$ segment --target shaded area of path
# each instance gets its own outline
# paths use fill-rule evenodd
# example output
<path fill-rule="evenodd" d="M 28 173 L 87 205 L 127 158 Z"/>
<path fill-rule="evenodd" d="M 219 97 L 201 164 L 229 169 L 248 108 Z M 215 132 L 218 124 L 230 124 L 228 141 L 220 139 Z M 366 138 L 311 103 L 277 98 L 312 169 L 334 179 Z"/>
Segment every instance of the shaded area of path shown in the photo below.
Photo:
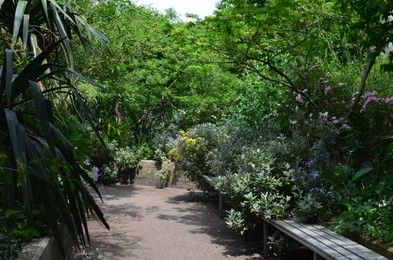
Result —
<path fill-rule="evenodd" d="M 195 201 L 195 195 L 199 195 L 186 190 L 169 188 L 165 189 L 158 189 L 154 187 L 134 185 L 136 186 L 126 186 L 106 187 L 102 190 L 104 202 L 99 204 L 111 228 L 109 232 L 97 221 L 93 220 L 89 222 L 92 248 L 97 248 L 104 259 L 213 259 L 262 259 L 262 241 L 245 241 L 226 226 L 225 221 L 218 218 L 218 211 L 215 205 Z"/>

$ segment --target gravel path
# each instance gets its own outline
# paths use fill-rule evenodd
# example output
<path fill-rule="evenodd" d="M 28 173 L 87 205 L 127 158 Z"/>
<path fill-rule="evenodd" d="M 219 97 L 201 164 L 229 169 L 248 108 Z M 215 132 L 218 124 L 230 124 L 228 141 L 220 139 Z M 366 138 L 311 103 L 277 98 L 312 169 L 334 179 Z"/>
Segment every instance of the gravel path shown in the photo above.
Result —
<path fill-rule="evenodd" d="M 165 189 L 159 189 L 147 186 L 132 185 L 128 186 L 105 187 L 102 191 L 104 202 L 99 204 L 111 228 L 110 232 L 106 230 L 100 222 L 93 220 L 89 222 L 92 247 L 97 249 L 106 260 L 119 259 L 156 259 L 160 260 L 197 259 L 209 260 L 228 259 L 262 259 L 262 241 L 256 241 L 246 242 L 226 226 L 225 221 L 219 218 L 216 204 L 198 202 L 195 198 L 199 196 L 200 192 L 193 193 L 186 190 L 169 188 Z M 276 260 L 280 258 L 272 258 Z"/>

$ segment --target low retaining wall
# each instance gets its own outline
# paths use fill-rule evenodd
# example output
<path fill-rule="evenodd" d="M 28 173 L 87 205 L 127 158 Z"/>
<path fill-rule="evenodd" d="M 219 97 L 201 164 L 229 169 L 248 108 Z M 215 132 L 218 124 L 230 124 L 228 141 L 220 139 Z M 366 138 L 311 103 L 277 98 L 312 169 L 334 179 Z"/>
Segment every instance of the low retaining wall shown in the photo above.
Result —
<path fill-rule="evenodd" d="M 197 185 L 187 179 L 184 175 L 179 173 L 175 166 L 175 163 L 171 162 L 170 163 L 166 162 L 159 162 L 152 160 L 142 160 L 140 163 L 137 174 L 134 180 L 136 184 L 148 186 L 154 186 L 159 187 L 160 183 L 158 179 L 154 175 L 158 170 L 162 170 L 170 172 L 170 178 L 167 187 L 175 188 L 190 189 L 197 189 Z"/>
<path fill-rule="evenodd" d="M 61 252 L 56 241 L 52 236 L 52 238 L 46 237 L 32 240 L 29 244 L 25 246 L 19 255 L 18 260 L 61 260 L 68 259 L 72 252 L 73 248 L 73 243 L 68 233 L 63 228 L 62 232 L 63 242 L 64 243 L 65 257 Z"/>

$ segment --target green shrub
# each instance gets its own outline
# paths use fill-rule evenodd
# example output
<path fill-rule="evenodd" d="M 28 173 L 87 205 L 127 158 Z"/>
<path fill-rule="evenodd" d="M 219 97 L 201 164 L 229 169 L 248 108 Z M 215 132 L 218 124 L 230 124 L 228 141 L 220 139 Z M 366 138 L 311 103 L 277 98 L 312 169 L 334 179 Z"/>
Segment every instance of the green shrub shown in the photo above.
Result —
<path fill-rule="evenodd" d="M 23 247 L 26 243 L 21 241 L 20 239 L 16 239 L 14 238 L 10 239 L 7 235 L 6 236 L 7 232 L 5 229 L 2 229 L 0 233 L 0 259 L 7 259 L 11 260 L 18 259 L 18 256 Z"/>
<path fill-rule="evenodd" d="M 176 161 L 177 166 L 190 180 L 195 181 L 199 179 L 202 175 L 210 175 L 215 174 L 211 170 L 208 164 L 208 160 L 211 153 L 218 145 L 220 143 L 221 135 L 219 128 L 212 124 L 207 123 L 198 125 L 185 132 L 181 130 L 179 131 L 180 135 L 169 143 L 170 150 L 169 151 L 169 157 Z"/>
<path fill-rule="evenodd" d="M 291 170 L 289 169 L 289 165 L 280 166 L 274 159 L 270 158 L 263 152 L 259 150 L 252 150 L 242 155 L 237 161 L 239 168 L 237 172 L 228 174 L 218 177 L 216 187 L 223 195 L 233 203 L 234 208 L 229 215 L 229 220 L 230 226 L 240 233 L 243 233 L 250 228 L 261 222 L 262 218 L 277 218 L 286 217 L 286 210 L 289 208 L 291 199 L 288 187 L 291 174 Z M 242 217 L 242 221 L 238 220 Z"/>
<path fill-rule="evenodd" d="M 139 163 L 141 159 L 140 150 L 127 146 L 120 146 L 116 140 L 112 140 L 111 142 L 106 143 L 106 147 L 102 146 L 93 146 L 92 163 L 99 167 L 99 176 L 98 181 L 99 181 L 105 184 L 109 184 L 114 183 L 119 181 L 125 183 L 129 181 L 132 182 L 135 176 L 136 171 Z M 99 145 L 98 143 L 95 145 Z"/>

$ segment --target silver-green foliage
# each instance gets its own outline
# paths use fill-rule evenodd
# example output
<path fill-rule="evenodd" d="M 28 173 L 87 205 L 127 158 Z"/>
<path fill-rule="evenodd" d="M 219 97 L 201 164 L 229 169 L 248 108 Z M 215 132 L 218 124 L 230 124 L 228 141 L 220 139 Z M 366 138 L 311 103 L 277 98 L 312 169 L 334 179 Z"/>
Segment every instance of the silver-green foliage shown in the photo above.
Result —
<path fill-rule="evenodd" d="M 256 150 L 247 155 L 241 157 L 242 168 L 238 169 L 238 172 L 219 177 L 217 183 L 216 188 L 226 197 L 235 203 L 235 207 L 229 215 L 228 220 L 228 224 L 238 232 L 243 233 L 251 227 L 258 223 L 263 218 L 276 218 L 285 217 L 286 211 L 290 205 L 291 197 L 285 190 L 290 180 L 291 171 L 288 165 L 282 167 L 278 166 L 274 159 L 269 158 L 268 155 L 260 151 Z M 240 216 L 243 220 L 239 221 Z"/>

